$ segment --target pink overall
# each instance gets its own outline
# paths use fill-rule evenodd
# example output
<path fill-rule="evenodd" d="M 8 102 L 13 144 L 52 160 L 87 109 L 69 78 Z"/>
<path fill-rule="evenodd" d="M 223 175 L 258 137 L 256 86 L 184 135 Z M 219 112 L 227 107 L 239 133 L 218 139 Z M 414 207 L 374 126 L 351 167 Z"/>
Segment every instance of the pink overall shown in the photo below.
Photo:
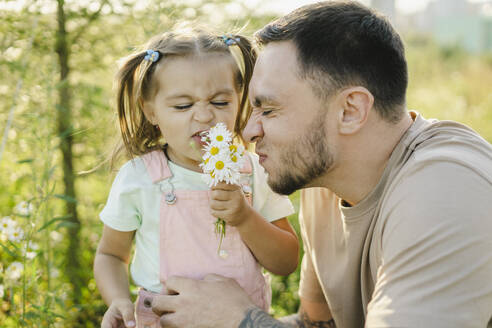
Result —
<path fill-rule="evenodd" d="M 167 204 L 164 192 L 161 197 L 160 214 L 160 280 L 164 287 L 162 293 L 166 293 L 165 282 L 169 276 L 178 276 L 201 279 L 210 272 L 235 279 L 248 294 L 253 302 L 262 309 L 268 311 L 270 305 L 271 291 L 263 276 L 261 267 L 234 227 L 227 226 L 226 234 L 221 247 L 221 257 L 218 253 L 219 239 L 215 233 L 215 228 L 214 224 L 217 219 L 210 214 L 209 199 L 210 191 L 184 190 L 175 190 L 176 200 L 174 204 Z M 159 317 L 152 312 L 149 301 L 155 294 L 140 288 L 136 305 L 137 327 L 146 328 L 159 327 Z M 172 176 L 167 163 L 167 159 L 163 151 L 154 151 L 142 157 L 153 183 L 157 183 Z M 251 175 L 251 164 L 248 157 L 241 173 Z M 250 203 L 252 198 L 250 193 L 247 197 Z"/>

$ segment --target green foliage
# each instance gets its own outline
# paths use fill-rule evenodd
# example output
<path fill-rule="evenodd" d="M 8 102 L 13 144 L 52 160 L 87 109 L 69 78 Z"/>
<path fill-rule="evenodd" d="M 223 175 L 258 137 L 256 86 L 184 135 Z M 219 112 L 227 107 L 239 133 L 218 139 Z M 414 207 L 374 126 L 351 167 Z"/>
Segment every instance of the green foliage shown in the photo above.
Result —
<path fill-rule="evenodd" d="M 251 16 L 245 7 L 237 18 L 224 12 L 229 1 L 208 1 L 189 8 L 184 1 L 177 1 L 151 2 L 148 7 L 138 9 L 133 2 L 106 2 L 101 16 L 87 23 L 94 10 L 74 2 L 68 2 L 68 29 L 72 38 L 70 67 L 72 74 L 70 80 L 74 120 L 72 133 L 74 140 L 75 171 L 79 173 L 76 183 L 78 198 L 73 199 L 63 194 L 58 146 L 60 136 L 56 134 L 55 117 L 59 73 L 53 44 L 56 22 L 55 15 L 33 5 L 22 11 L 0 11 L 0 95 L 3 100 L 0 104 L 0 127 L 3 134 L 10 110 L 15 107 L 14 118 L 0 162 L 0 219 L 9 215 L 25 233 L 19 242 L 12 242 L 3 237 L 0 242 L 0 322 L 2 327 L 97 327 L 106 308 L 97 290 L 92 271 L 92 264 L 102 226 L 97 217 L 106 199 L 113 176 L 104 162 L 115 146 L 118 136 L 112 98 L 112 83 L 117 60 L 153 35 L 169 29 L 178 19 L 190 18 L 225 31 L 244 28 L 242 33 L 251 34 L 272 18 Z M 457 48 L 440 48 L 431 41 L 421 37 L 408 36 L 406 45 L 410 72 L 410 80 L 407 103 L 427 117 L 456 120 L 470 125 L 488 140 L 492 142 L 492 60 L 490 56 L 472 56 Z M 61 259 L 69 242 L 63 236 L 71 222 L 64 212 L 64 202 L 76 202 L 82 224 L 80 258 L 84 269 L 80 274 L 86 283 L 80 287 L 82 304 L 72 304 L 70 295 L 72 288 Z M 295 312 L 299 303 L 297 292 L 300 269 L 288 277 L 272 276 L 273 297 L 271 314 L 280 316 Z M 22 264 L 23 269 L 17 279 L 10 269 L 15 262 Z M 17 205 L 25 201 L 33 207 L 27 212 Z M 297 215 L 288 218 L 298 232 Z M 297 208 L 299 196 L 296 192 L 291 198 Z M 23 86 L 15 93 L 19 80 Z"/>

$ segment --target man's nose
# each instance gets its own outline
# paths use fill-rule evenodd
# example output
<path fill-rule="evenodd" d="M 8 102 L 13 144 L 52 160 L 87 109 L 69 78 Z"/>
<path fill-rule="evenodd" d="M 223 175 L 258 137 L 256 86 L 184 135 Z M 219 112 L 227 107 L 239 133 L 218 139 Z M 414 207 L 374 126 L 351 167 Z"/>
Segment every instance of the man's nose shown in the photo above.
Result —
<path fill-rule="evenodd" d="M 253 115 L 249 118 L 249 119 L 244 129 L 242 134 L 244 139 L 248 142 L 254 143 L 254 142 L 258 141 L 258 139 L 262 138 L 264 134 L 263 129 L 261 122 L 257 116 Z"/>

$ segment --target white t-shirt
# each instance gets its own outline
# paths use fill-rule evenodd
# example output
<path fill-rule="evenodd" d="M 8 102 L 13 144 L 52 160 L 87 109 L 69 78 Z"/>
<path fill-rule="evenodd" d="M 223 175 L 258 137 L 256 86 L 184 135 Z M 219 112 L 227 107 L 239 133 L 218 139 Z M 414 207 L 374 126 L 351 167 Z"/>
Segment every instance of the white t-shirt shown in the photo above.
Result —
<path fill-rule="evenodd" d="M 100 214 L 100 218 L 107 226 L 119 231 L 131 231 L 136 230 L 135 243 L 135 253 L 130 268 L 130 273 L 135 284 L 153 292 L 159 292 L 163 289 L 159 279 L 159 216 L 162 193 L 171 190 L 169 179 L 153 184 L 142 159 L 138 157 L 122 165 L 113 183 L 106 205 Z M 273 192 L 266 183 L 267 177 L 263 168 L 259 164 L 257 154 L 248 153 L 252 164 L 252 172 L 250 184 L 253 190 L 253 208 L 257 211 L 269 222 L 285 217 L 294 213 L 294 209 L 288 197 L 279 195 Z M 169 168 L 173 174 L 172 180 L 175 190 L 206 190 L 210 189 L 203 179 L 203 173 L 192 171 L 168 161 Z"/>

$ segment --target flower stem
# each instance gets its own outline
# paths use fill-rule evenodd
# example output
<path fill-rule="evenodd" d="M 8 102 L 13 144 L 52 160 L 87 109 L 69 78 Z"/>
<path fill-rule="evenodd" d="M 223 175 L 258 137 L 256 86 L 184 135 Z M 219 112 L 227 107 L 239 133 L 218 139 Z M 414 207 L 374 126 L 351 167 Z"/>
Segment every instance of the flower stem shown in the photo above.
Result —
<path fill-rule="evenodd" d="M 215 224 L 215 233 L 219 235 L 220 240 L 219 241 L 219 245 L 217 251 L 218 255 L 220 253 L 222 242 L 225 236 L 226 230 L 226 223 L 223 219 L 219 218 L 218 218 L 214 224 Z"/>

